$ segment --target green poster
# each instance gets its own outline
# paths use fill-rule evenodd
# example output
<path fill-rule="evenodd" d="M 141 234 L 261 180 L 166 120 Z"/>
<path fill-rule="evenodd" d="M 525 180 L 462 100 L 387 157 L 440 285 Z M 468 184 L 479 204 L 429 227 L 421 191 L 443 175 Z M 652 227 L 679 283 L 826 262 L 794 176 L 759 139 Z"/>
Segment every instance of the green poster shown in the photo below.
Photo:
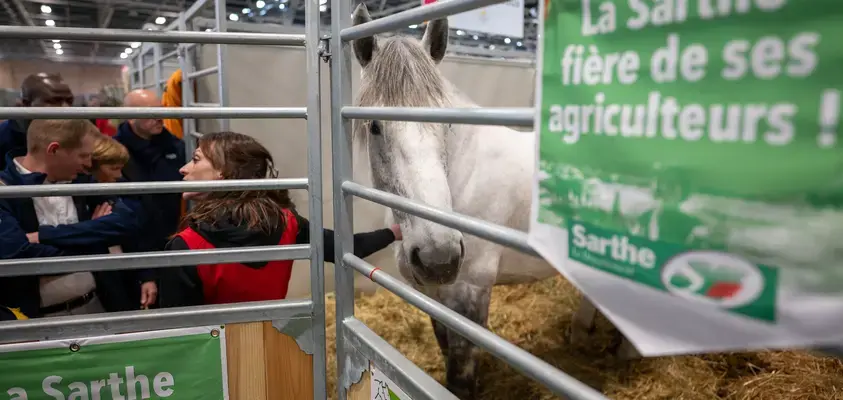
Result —
<path fill-rule="evenodd" d="M 150 399 L 195 400 L 227 399 L 224 327 L 216 326 L 106 336 L 73 340 L 62 340 L 6 345 L 0 346 L 0 399 L 21 400 L 142 400 Z"/>
<path fill-rule="evenodd" d="M 836 337 L 843 323 L 830 323 L 822 312 L 843 313 L 843 211 L 843 143 L 839 143 L 843 55 L 839 44 L 843 33 L 843 2 L 832 0 L 548 0 L 543 4 L 537 129 L 539 133 L 537 186 L 531 244 L 568 276 L 611 313 L 612 304 L 631 301 L 676 302 L 689 308 L 663 318 L 677 323 L 693 316 L 699 324 L 716 318 L 732 318 L 722 326 L 735 326 L 735 335 L 767 333 L 780 342 L 803 344 Z M 631 286 L 613 294 L 590 293 L 606 286 L 587 282 L 599 278 Z M 798 313 L 801 302 L 820 301 L 824 310 Z M 685 343 L 682 350 L 710 348 L 718 345 Z M 735 339 L 732 347 L 748 344 L 748 339 Z M 654 328 L 634 327 L 655 334 Z M 563 253 L 553 248 L 565 243 Z"/>

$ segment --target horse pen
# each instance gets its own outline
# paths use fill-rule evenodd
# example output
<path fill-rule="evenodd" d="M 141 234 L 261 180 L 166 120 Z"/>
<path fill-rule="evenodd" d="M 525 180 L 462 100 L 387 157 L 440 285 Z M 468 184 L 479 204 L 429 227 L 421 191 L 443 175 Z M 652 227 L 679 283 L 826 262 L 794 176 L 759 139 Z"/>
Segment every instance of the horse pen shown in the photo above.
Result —
<path fill-rule="evenodd" d="M 174 24 L 170 33 L 109 32 L 146 42 L 135 61 L 141 71 L 132 77 L 133 87 L 161 87 L 165 60 L 179 54 L 179 67 L 190 72 L 198 83 L 197 104 L 185 103 L 186 110 L 72 109 L 66 114 L 47 109 L 43 114 L 79 118 L 132 115 L 185 116 L 185 131 L 190 141 L 202 133 L 226 128 L 255 136 L 273 152 L 280 174 L 276 187 L 305 188 L 303 182 L 290 179 L 308 175 L 310 193 L 293 192 L 300 212 L 311 220 L 315 239 L 320 226 L 335 227 L 342 236 L 383 226 L 386 208 L 353 195 L 353 228 L 342 217 L 347 208 L 333 193 L 350 176 L 333 176 L 332 166 L 341 156 L 332 147 L 344 120 L 338 113 L 356 95 L 349 93 L 333 94 L 331 85 L 347 84 L 346 88 L 358 89 L 359 65 L 336 44 L 347 46 L 339 32 L 350 27 L 351 1 L 338 1 L 332 11 L 334 22 L 331 39 L 321 41 L 317 22 L 301 32 L 273 26 L 184 17 Z M 533 283 L 494 287 L 487 326 L 492 332 L 613 399 L 773 399 L 782 400 L 843 398 L 843 363 L 836 358 L 803 351 L 748 352 L 621 361 L 612 352 L 618 341 L 610 323 L 602 319 L 587 343 L 569 344 L 564 335 L 581 300 L 578 291 L 560 276 Z M 311 322 L 304 330 L 282 329 L 284 347 L 263 336 L 265 345 L 243 351 L 251 355 L 295 350 L 292 338 L 313 357 L 298 358 L 297 377 L 313 378 L 312 395 L 297 387 L 295 395 L 271 383 L 283 374 L 269 367 L 293 358 L 282 355 L 260 367 L 267 377 L 251 380 L 229 370 L 229 397 L 235 400 L 338 397 L 338 383 L 346 387 L 349 399 L 370 399 L 370 365 L 375 365 L 422 398 L 443 388 L 424 387 L 422 374 L 400 381 L 406 362 L 387 357 L 388 345 L 362 355 L 366 362 L 357 381 L 337 369 L 337 330 L 346 338 L 361 325 L 337 326 L 337 301 L 340 297 L 340 319 L 346 325 L 352 283 L 351 266 L 335 273 L 333 266 L 322 268 L 317 241 L 305 258 L 301 250 L 262 252 L 263 256 L 299 257 L 290 289 L 291 302 L 264 305 L 262 310 L 248 310 L 248 305 L 199 309 L 199 316 L 180 321 L 188 311 L 160 312 L 144 319 L 141 313 L 80 319 L 65 326 L 38 321 L 19 322 L 2 327 L 0 334 L 13 333 L 16 339 L 73 334 L 97 334 L 180 327 L 191 324 L 240 323 L 249 320 L 291 320 L 305 313 Z M 361 322 L 441 384 L 445 383 L 445 366 L 428 315 L 388 290 L 379 289 L 363 274 L 354 275 L 353 322 Z M 483 107 L 533 107 L 535 71 L 530 61 L 449 56 L 439 65 L 451 82 Z M 547 399 L 559 396 L 487 352 L 480 358 L 481 399 Z M 441 4 L 431 11 L 385 17 L 383 24 L 418 23 L 455 12 L 456 7 L 479 7 L 493 2 L 453 0 L 456 5 Z M 29 34 L 45 38 L 84 38 L 104 41 L 110 36 L 70 30 L 45 31 L 20 29 L 3 35 Z M 392 248 L 366 258 L 382 272 L 400 279 Z M 131 190 L 220 190 L 250 187 L 237 182 L 222 187 L 141 185 Z M 108 257 L 66 263 L 55 270 L 72 271 L 96 264 L 107 270 Z M 235 44 L 234 31 L 263 33 L 251 37 L 251 45 L 217 45 L 217 41 Z M 158 41 L 174 43 L 203 36 L 197 45 L 181 46 L 172 52 L 164 51 Z M 353 71 L 334 72 L 322 57 L 334 63 L 354 62 Z M 304 117 L 302 104 L 307 104 L 307 121 L 288 119 L 282 124 L 269 118 L 280 115 Z M 257 383 L 282 392 L 249 392 L 242 385 Z M 144 260 L 137 256 L 134 268 L 164 263 L 163 257 Z M 308 1 L 310 21 L 316 21 L 318 2 Z M 311 38 L 305 47 L 295 47 L 290 37 L 302 38 Z M 138 317 L 146 322 L 160 317 L 165 323 L 134 325 Z M 201 30 L 220 25 L 229 28 L 207 34 Z M 131 188 L 117 184 L 107 189 L 115 193 Z M 191 84 L 184 84 L 185 99 L 192 99 Z M 143 64 L 146 53 L 153 53 L 151 68 Z M 211 260 L 216 254 L 201 254 L 194 261 Z M 189 27 L 198 31 L 189 36 L 177 36 Z M 301 344 L 323 336 L 327 339 L 324 343 Z M 249 254 L 225 254 L 233 261 Z M 230 370 L 250 368 L 229 362 Z M 216 0 L 217 10 L 224 9 L 224 0 Z M 10 190 L 0 190 L 3 196 L 15 195 Z M 6 107 L 0 114 L 16 115 Z M 345 346 L 341 351 L 350 353 L 356 350 Z M 367 168 L 354 164 L 354 172 Z M 260 40 L 275 46 L 258 46 Z M 286 375 L 284 383 L 297 380 Z M 208 118 L 239 118 L 214 121 Z M 251 324 L 242 331 L 255 331 Z M 260 108 L 270 104 L 280 109 Z M 87 325 L 93 329 L 72 330 Z"/>

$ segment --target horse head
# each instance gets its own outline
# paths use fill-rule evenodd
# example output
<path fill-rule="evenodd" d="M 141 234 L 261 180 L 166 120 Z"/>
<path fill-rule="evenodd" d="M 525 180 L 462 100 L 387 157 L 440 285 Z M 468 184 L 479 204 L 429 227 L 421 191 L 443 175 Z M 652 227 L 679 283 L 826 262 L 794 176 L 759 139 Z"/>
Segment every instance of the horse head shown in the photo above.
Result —
<path fill-rule="evenodd" d="M 452 135 L 448 124 L 399 121 L 371 120 L 354 122 L 355 143 L 361 144 L 368 153 L 373 183 L 376 188 L 445 210 L 452 210 L 452 197 L 448 179 L 447 135 Z M 436 66 L 444 57 L 448 39 L 448 23 L 446 18 L 429 22 L 422 40 L 400 35 L 380 38 L 374 36 L 354 40 L 352 45 L 355 56 L 362 68 L 362 81 L 358 101 L 359 106 L 372 107 L 448 107 L 449 85 Z M 403 240 L 398 251 L 398 263 L 403 275 L 419 284 L 428 285 L 450 284 L 456 280 L 465 255 L 463 235 L 458 231 L 393 209 L 393 215 L 403 231 Z M 372 20 L 362 2 L 353 13 L 354 26 Z"/>

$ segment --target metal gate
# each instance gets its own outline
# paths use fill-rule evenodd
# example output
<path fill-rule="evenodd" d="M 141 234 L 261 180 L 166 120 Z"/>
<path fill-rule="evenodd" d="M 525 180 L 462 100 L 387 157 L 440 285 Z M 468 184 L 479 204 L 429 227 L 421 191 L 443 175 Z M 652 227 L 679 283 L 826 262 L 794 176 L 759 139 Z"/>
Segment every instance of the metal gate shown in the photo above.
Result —
<path fill-rule="evenodd" d="M 277 34 L 225 32 L 225 0 L 215 0 L 218 32 L 184 32 L 188 19 L 210 1 L 199 0 L 186 12 L 181 14 L 175 24 L 184 31 L 165 31 L 13 26 L 0 26 L 0 39 L 9 40 L 33 39 L 42 40 L 112 41 L 168 43 L 178 44 L 177 55 L 185 61 L 186 50 L 198 44 L 237 45 L 278 45 L 307 47 L 308 95 L 306 107 L 226 107 L 223 91 L 221 104 L 209 107 L 165 108 L 161 107 L 147 108 L 30 108 L 0 107 L 0 119 L 185 118 L 220 118 L 225 128 L 229 118 L 306 118 L 308 135 L 308 174 L 307 178 L 172 182 L 145 182 L 94 184 L 13 186 L 0 186 L 0 198 L 90 195 L 103 195 L 256 190 L 307 189 L 309 194 L 310 245 L 250 247 L 192 251 L 174 251 L 9 260 L 0 260 L 0 277 L 54 274 L 76 272 L 170 267 L 216 263 L 311 259 L 311 298 L 306 300 L 286 300 L 112 313 L 13 321 L 0 324 L 0 342 L 58 339 L 253 321 L 274 321 L 283 326 L 292 321 L 297 324 L 297 339 L 312 343 L 314 385 L 313 399 L 326 399 L 326 360 L 323 249 L 322 188 L 322 172 L 319 75 L 319 3 L 315 0 L 306 2 L 306 34 Z M 148 86 L 143 83 L 143 70 L 147 68 L 141 55 L 136 60 L 141 76 L 133 80 L 136 86 L 159 88 L 164 82 L 156 65 L 155 82 Z M 159 47 L 152 47 L 157 66 L 164 57 L 171 58 L 173 54 L 161 55 Z M 189 150 L 195 139 L 192 135 L 184 135 Z M 300 333 L 302 320 L 310 323 L 305 332 Z M 183 85 L 189 92 L 191 85 Z"/>
<path fill-rule="evenodd" d="M 487 125 L 533 126 L 534 108 L 512 109 L 453 109 L 417 108 L 352 107 L 350 41 L 502 2 L 498 0 L 451 0 L 434 3 L 351 27 L 352 0 L 334 0 L 331 18 L 331 116 L 333 165 L 334 210 L 336 239 L 335 252 L 338 263 L 335 274 L 338 378 L 338 399 L 345 399 L 347 390 L 372 363 L 414 399 L 456 399 L 451 393 L 407 359 L 354 316 L 353 272 L 357 271 L 426 313 L 446 326 L 561 396 L 576 399 L 606 399 L 599 392 L 433 300 L 406 284 L 353 255 L 352 224 L 352 195 L 416 216 L 537 256 L 527 242 L 525 233 L 449 211 L 442 210 L 389 193 L 359 185 L 351 181 L 351 119 L 410 120 L 420 122 Z"/>

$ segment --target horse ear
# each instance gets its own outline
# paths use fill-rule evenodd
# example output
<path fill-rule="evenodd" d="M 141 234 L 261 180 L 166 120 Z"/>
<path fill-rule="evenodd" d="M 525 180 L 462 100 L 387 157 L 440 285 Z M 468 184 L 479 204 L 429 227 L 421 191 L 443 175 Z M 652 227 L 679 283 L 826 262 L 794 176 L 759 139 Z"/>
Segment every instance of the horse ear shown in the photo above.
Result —
<path fill-rule="evenodd" d="M 435 63 L 439 63 L 444 58 L 447 47 L 449 31 L 448 22 L 447 18 L 441 18 L 429 22 L 425 31 L 422 41 L 424 48 L 428 51 Z"/>
<path fill-rule="evenodd" d="M 372 60 L 377 49 L 377 40 L 375 36 L 352 40 L 352 46 L 355 56 L 362 67 L 366 67 Z M 371 21 L 372 19 L 365 4 L 361 2 L 355 9 L 352 18 L 354 26 L 362 24 Z"/>

